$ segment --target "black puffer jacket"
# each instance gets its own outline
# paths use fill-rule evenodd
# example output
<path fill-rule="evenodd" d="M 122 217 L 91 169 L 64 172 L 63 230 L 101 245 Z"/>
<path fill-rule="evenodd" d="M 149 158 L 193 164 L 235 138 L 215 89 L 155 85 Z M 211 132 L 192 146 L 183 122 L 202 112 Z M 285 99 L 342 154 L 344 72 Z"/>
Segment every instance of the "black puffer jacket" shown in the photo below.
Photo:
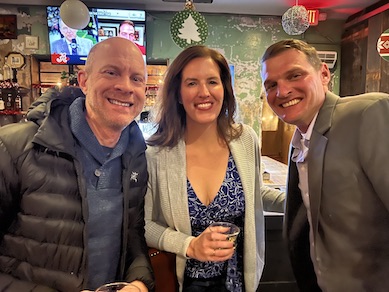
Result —
<path fill-rule="evenodd" d="M 75 157 L 74 140 L 68 122 L 68 108 L 71 102 L 83 93 L 77 88 L 68 88 L 63 91 L 51 90 L 35 102 L 28 115 L 29 122 L 8 125 L 0 128 L 0 291 L 16 292 L 41 291 L 59 291 L 70 292 L 83 290 L 87 281 L 86 263 L 88 255 L 86 251 L 87 242 L 85 221 L 87 223 L 88 209 L 86 198 L 86 188 L 79 161 Z M 144 238 L 144 199 L 147 183 L 147 170 L 145 156 L 145 143 L 138 127 L 134 121 L 130 126 L 131 143 L 122 158 L 124 167 L 123 174 L 124 208 L 122 247 L 120 263 L 117 279 L 129 282 L 138 279 L 146 283 L 151 292 L 153 288 L 152 271 L 147 253 L 147 247 Z M 131 173 L 138 173 L 137 179 L 131 179 Z"/>

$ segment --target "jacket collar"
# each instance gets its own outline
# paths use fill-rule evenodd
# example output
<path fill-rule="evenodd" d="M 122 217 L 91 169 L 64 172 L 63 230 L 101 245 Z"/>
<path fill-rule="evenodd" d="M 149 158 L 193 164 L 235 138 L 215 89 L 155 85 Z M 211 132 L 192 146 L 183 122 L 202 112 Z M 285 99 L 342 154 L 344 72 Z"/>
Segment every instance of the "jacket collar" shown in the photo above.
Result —
<path fill-rule="evenodd" d="M 328 139 L 325 135 L 332 125 L 332 118 L 336 105 L 340 98 L 331 92 L 327 92 L 324 103 L 320 109 L 313 129 L 309 145 L 308 158 L 308 179 L 313 233 L 315 239 L 318 228 L 318 220 L 321 198 L 321 191 L 324 163 L 324 157 Z M 288 187 L 287 195 L 289 198 L 287 201 L 285 223 L 285 233 L 290 241 L 294 241 L 298 236 L 307 223 L 307 214 L 301 197 L 301 193 L 298 187 L 299 179 L 296 163 L 291 161 L 291 157 L 294 148 L 291 146 L 289 156 L 289 164 Z"/>
<path fill-rule="evenodd" d="M 315 240 L 318 228 L 318 222 L 322 190 L 324 164 L 324 160 L 328 139 L 325 135 L 332 125 L 332 117 L 337 103 L 340 98 L 331 92 L 327 92 L 325 100 L 319 112 L 318 117 L 313 130 L 310 142 L 310 148 L 308 154 L 308 179 L 312 224 L 314 239 Z"/>
<path fill-rule="evenodd" d="M 319 112 L 314 128 L 314 132 L 316 132 L 320 134 L 324 134 L 331 126 L 332 122 L 332 116 L 336 105 L 340 97 L 328 91 L 326 94 L 326 96 L 323 104 L 319 111 Z"/>
<path fill-rule="evenodd" d="M 81 90 L 77 87 L 68 87 L 62 90 L 54 89 L 50 90 L 39 98 L 32 105 L 29 110 L 27 119 L 37 124 L 39 128 L 32 141 L 34 143 L 40 145 L 47 150 L 53 151 L 59 153 L 66 153 L 74 157 L 75 155 L 75 143 L 72 132 L 70 128 L 69 113 L 69 106 L 78 96 L 84 96 Z M 135 120 L 128 126 L 129 142 L 126 152 L 126 155 L 137 156 L 145 152 L 146 146 L 143 136 Z"/>

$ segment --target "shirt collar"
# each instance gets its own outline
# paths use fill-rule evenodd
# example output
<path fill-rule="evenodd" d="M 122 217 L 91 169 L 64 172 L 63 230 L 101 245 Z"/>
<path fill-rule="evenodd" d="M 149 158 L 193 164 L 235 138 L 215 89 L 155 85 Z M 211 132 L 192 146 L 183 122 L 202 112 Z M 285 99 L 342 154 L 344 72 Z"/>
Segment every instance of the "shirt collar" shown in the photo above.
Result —
<path fill-rule="evenodd" d="M 129 142 L 129 127 L 127 126 L 122 132 L 120 138 L 118 142 L 115 146 L 108 160 L 107 161 L 106 150 L 98 141 L 90 127 L 86 119 L 85 97 L 79 97 L 71 104 L 69 108 L 70 122 L 72 132 L 78 141 L 79 144 L 84 148 L 98 161 L 102 164 L 110 160 L 122 155 L 125 151 Z"/>
<path fill-rule="evenodd" d="M 301 132 L 297 127 L 294 134 L 292 138 L 292 142 L 291 143 L 294 149 L 292 155 L 292 161 L 297 162 L 304 162 L 308 154 L 309 146 L 309 141 L 311 137 L 312 133 L 318 114 L 317 112 L 307 129 L 306 133 L 301 133 Z"/>
<path fill-rule="evenodd" d="M 311 137 L 314 126 L 318 115 L 318 113 L 316 113 L 316 114 L 312 120 L 306 132 L 307 133 L 301 133 L 300 131 L 302 138 L 304 138 L 304 139 L 309 141 Z"/>

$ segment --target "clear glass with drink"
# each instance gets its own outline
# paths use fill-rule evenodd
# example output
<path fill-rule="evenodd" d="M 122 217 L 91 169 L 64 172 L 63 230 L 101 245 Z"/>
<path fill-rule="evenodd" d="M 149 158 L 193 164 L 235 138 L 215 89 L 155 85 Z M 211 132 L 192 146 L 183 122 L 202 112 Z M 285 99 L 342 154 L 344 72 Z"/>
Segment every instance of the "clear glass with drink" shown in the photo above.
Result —
<path fill-rule="evenodd" d="M 233 223 L 225 222 L 215 222 L 211 224 L 210 227 L 225 227 L 225 231 L 221 233 L 223 233 L 227 235 L 228 240 L 233 242 L 235 247 L 236 247 L 236 244 L 237 238 L 240 232 L 240 228 L 234 224 Z"/>
<path fill-rule="evenodd" d="M 117 292 L 119 291 L 126 286 L 131 284 L 124 282 L 114 282 L 116 283 L 111 283 L 103 285 L 96 289 L 95 292 Z M 139 291 L 139 288 L 135 287 L 137 286 L 131 285 L 134 286 L 134 291 Z"/>

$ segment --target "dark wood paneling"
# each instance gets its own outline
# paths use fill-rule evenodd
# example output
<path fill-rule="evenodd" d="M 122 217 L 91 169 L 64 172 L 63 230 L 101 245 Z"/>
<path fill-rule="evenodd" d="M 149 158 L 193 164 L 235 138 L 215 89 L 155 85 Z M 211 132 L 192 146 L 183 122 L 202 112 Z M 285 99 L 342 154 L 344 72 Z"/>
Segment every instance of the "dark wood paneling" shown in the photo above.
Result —
<path fill-rule="evenodd" d="M 377 48 L 377 41 L 380 36 L 382 32 L 382 19 L 383 15 L 379 14 L 369 19 L 368 22 L 369 32 L 367 40 L 367 49 L 366 56 L 367 54 L 366 65 L 366 85 L 365 92 L 375 92 L 380 91 L 381 73 L 381 63 L 383 60 L 378 53 Z"/>
<path fill-rule="evenodd" d="M 379 91 L 389 93 L 389 62 L 382 59 L 381 64 L 381 79 Z M 387 10 L 387 11 L 383 13 L 382 22 L 382 31 L 388 30 L 389 28 L 389 10 Z"/>
<path fill-rule="evenodd" d="M 341 58 L 340 91 L 340 95 L 343 96 L 358 94 L 365 92 L 366 74 L 366 63 L 367 41 L 368 30 L 367 21 L 361 24 L 348 30 L 343 34 L 341 46 Z"/>
<path fill-rule="evenodd" d="M 377 49 L 377 40 L 383 32 L 389 29 L 389 9 L 369 17 L 362 21 L 351 26 L 346 21 L 346 29 L 342 35 L 341 50 L 341 62 L 340 87 L 340 95 L 343 96 L 360 94 L 366 92 L 380 91 L 389 93 L 389 63 L 379 56 Z"/>

